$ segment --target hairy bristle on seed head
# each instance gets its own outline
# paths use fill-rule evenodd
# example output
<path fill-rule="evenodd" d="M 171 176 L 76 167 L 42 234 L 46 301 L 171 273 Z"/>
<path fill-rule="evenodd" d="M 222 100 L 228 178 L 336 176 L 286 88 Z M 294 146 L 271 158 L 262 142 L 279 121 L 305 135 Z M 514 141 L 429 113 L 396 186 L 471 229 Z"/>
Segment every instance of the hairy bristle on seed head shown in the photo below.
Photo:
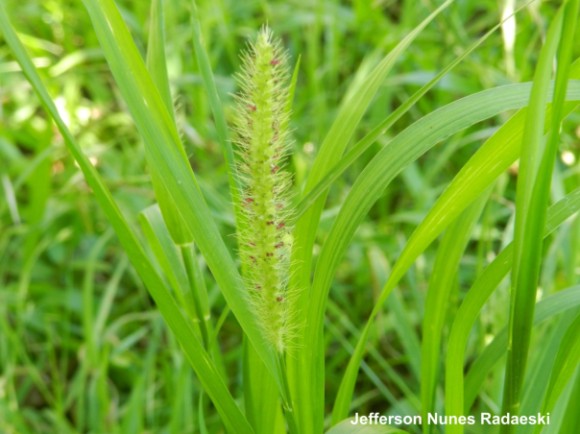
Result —
<path fill-rule="evenodd" d="M 238 212 L 238 236 L 243 276 L 250 300 L 266 338 L 279 352 L 283 352 L 288 342 L 290 328 L 290 319 L 287 289 L 291 241 L 290 230 L 286 222 L 290 220 L 288 203 L 291 177 L 284 167 L 290 144 L 288 129 L 289 112 L 288 105 L 288 56 L 268 28 L 264 27 L 259 33 L 256 42 L 250 45 L 242 57 L 242 69 L 236 76 L 239 91 L 236 95 L 235 140 L 242 188 L 240 206 Z"/>

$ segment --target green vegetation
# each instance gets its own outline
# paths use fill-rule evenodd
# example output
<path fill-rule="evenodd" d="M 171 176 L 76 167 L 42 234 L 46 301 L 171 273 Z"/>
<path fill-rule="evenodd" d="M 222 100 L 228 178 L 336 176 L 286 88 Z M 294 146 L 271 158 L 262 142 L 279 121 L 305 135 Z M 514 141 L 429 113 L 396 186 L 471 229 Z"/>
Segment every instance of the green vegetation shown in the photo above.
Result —
<path fill-rule="evenodd" d="M 547 3 L 423 1 L 238 2 L 231 0 L 103 0 L 23 2 L 8 0 L 0 4 L 0 210 L 0 433 L 239 433 L 243 434 L 438 433 L 572 433 L 580 424 L 577 403 L 580 398 L 580 174 L 576 161 L 579 151 L 580 57 L 579 0 Z M 481 426 L 480 413 L 550 416 L 550 425 Z M 475 424 L 426 424 L 435 412 L 441 418 L 474 417 Z M 382 416 L 392 425 L 353 425 L 350 421 Z"/>

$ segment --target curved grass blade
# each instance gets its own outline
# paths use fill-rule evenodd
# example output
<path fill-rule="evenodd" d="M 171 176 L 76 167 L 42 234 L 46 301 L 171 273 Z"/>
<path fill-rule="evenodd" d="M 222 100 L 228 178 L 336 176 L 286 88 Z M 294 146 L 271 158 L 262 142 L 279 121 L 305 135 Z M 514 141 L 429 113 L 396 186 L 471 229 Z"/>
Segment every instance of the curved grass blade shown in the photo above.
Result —
<path fill-rule="evenodd" d="M 234 262 L 214 222 L 183 149 L 180 144 L 179 136 L 169 114 L 146 69 L 143 61 L 120 14 L 112 0 L 84 0 L 95 30 L 117 83 L 153 161 L 161 182 L 174 203 L 179 204 L 178 210 L 205 259 L 223 294 L 238 321 L 267 368 L 277 380 L 282 391 L 282 382 L 273 350 L 266 342 L 257 323 L 246 299 L 242 281 Z"/>
<path fill-rule="evenodd" d="M 4 35 L 5 39 L 45 108 L 56 124 L 65 141 L 67 147 L 79 165 L 87 182 L 94 191 L 95 196 L 110 222 L 133 265 L 143 280 L 165 320 L 179 341 L 188 360 L 196 372 L 201 383 L 208 393 L 227 427 L 231 430 L 242 429 L 250 434 L 252 430 L 220 376 L 207 353 L 181 312 L 166 286 L 149 261 L 134 233 L 96 170 L 85 156 L 61 118 L 56 107 L 41 80 L 29 57 L 15 33 L 5 11 L 4 6 L 0 3 L 0 29 Z"/>
<path fill-rule="evenodd" d="M 421 367 L 421 391 L 423 420 L 428 420 L 428 413 L 435 413 L 434 401 L 441 360 L 441 341 L 446 318 L 449 312 L 450 298 L 455 282 L 461 259 L 471 237 L 473 229 L 489 197 L 490 190 L 472 205 L 450 226 L 442 237 L 433 268 L 433 272 L 430 279 L 425 302 L 425 311 L 422 330 Z M 423 432 L 432 432 L 432 424 L 423 424 Z"/>
<path fill-rule="evenodd" d="M 464 368 L 465 352 L 469 335 L 480 311 L 491 294 L 508 273 L 511 268 L 513 253 L 513 243 L 504 248 L 500 254 L 487 267 L 471 287 L 457 312 L 449 334 L 446 362 L 446 378 L 445 382 L 446 414 L 451 415 L 460 415 L 469 410 L 470 400 L 464 405 Z M 550 207 L 543 236 L 547 237 L 568 219 L 580 210 L 580 188 L 569 194 L 562 200 Z M 463 434 L 463 427 L 458 425 L 448 426 L 449 434 Z"/>
<path fill-rule="evenodd" d="M 564 434 L 572 432 L 580 425 L 580 412 L 577 411 L 577 406 L 580 401 L 580 374 L 576 375 L 575 383 L 571 392 L 568 402 L 561 425 L 559 433 Z"/>
<path fill-rule="evenodd" d="M 324 364 L 323 355 L 318 347 L 311 348 L 302 341 L 308 336 L 318 336 L 318 341 L 322 333 L 322 322 L 308 324 L 307 313 L 309 303 L 312 250 L 326 194 L 322 194 L 297 222 L 294 232 L 294 241 L 292 251 L 292 261 L 295 265 L 295 272 L 291 275 L 290 286 L 297 294 L 292 310 L 298 313 L 296 321 L 303 327 L 296 340 L 295 351 L 290 352 L 287 363 L 290 383 L 301 434 L 317 434 L 323 430 L 324 398 Z M 426 26 L 443 10 L 453 2 L 447 0 L 409 33 L 376 67 L 364 81 L 354 80 L 354 86 L 349 89 L 342 103 L 337 116 L 322 144 L 318 155 L 309 174 L 305 188 L 306 194 L 316 185 L 339 160 L 373 98 L 397 59 Z"/>
<path fill-rule="evenodd" d="M 559 127 L 563 113 L 563 107 L 568 77 L 564 70 L 569 67 L 571 53 L 558 64 L 554 100 L 552 107 L 551 132 L 548 137 L 548 142 L 544 143 L 544 124 L 552 67 L 557 52 L 562 29 L 564 6 L 556 16 L 551 25 L 537 65 L 522 140 L 523 146 L 520 160 L 516 199 L 514 238 L 514 254 L 511 279 L 512 285 L 510 309 L 508 349 L 502 409 L 503 413 L 519 414 L 521 403 L 521 390 L 526 370 L 538 281 L 541 267 L 543 238 L 542 233 L 545 224 L 552 174 L 559 140 Z M 515 431 L 510 424 L 500 427 L 500 432 L 508 434 Z"/>
<path fill-rule="evenodd" d="M 309 312 L 309 324 L 322 324 L 325 303 L 335 270 L 344 251 L 360 222 L 390 182 L 408 164 L 417 158 L 441 140 L 469 126 L 506 110 L 521 108 L 527 104 L 530 86 L 526 84 L 517 84 L 491 89 L 464 98 L 427 115 L 403 131 L 378 153 L 357 179 L 345 201 L 322 250 L 315 273 Z M 341 420 L 347 412 L 360 360 L 369 329 L 369 325 L 380 310 L 385 300 L 417 256 L 444 228 L 439 221 L 432 221 L 428 226 L 422 225 L 425 236 L 418 239 L 415 232 L 394 267 L 392 273 L 377 302 L 367 323 L 347 374 L 343 379 L 345 383 L 337 399 L 336 416 L 333 420 Z M 504 148 L 509 148 L 517 156 L 517 143 L 496 140 L 490 154 L 484 154 L 488 158 Z M 445 216 L 458 208 L 463 209 L 478 196 L 460 196 L 455 204 L 447 209 Z M 573 83 L 567 98 L 578 100 L 580 96 L 580 83 Z M 483 176 L 480 170 L 477 182 L 484 185 L 483 192 L 495 178 Z M 519 131 L 512 128 L 501 139 L 517 137 Z M 317 346 L 322 342 L 313 340 L 316 336 L 312 335 L 308 345 Z"/>
<path fill-rule="evenodd" d="M 491 28 L 488 32 L 475 42 L 437 74 L 428 82 L 407 99 L 390 115 L 363 138 L 354 145 L 327 173 L 301 200 L 297 206 L 296 216 L 297 218 L 307 211 L 325 191 L 367 150 L 376 142 L 377 138 L 384 134 L 448 73 L 464 60 L 494 33 L 498 30 L 505 21 L 513 17 L 512 15 L 506 17 L 503 21 Z M 531 0 L 514 11 L 514 15 L 527 6 L 534 0 Z"/>

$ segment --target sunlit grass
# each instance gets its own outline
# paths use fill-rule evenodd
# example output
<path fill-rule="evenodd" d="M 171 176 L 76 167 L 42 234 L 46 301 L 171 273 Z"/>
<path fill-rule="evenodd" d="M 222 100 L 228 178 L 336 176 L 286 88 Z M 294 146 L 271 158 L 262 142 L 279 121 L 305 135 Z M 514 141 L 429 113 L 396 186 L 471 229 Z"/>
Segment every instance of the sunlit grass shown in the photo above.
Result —
<path fill-rule="evenodd" d="M 559 10 L 534 4 L 512 17 L 513 3 L 482 2 L 483 10 L 450 1 L 418 10 L 412 1 L 384 7 L 360 0 L 348 6 L 329 0 L 316 7 L 280 3 L 232 6 L 229 2 L 124 2 L 83 0 L 84 7 L 64 8 L 58 3 L 0 6 L 1 58 L 2 99 L 0 153 L 9 163 L 2 175 L 0 282 L 1 286 L 0 432 L 207 432 L 319 434 L 357 432 L 345 418 L 376 411 L 389 415 L 463 415 L 551 412 L 553 423 L 542 432 L 563 433 L 580 422 L 573 405 L 579 392 L 578 200 L 578 169 L 558 163 L 576 154 L 580 67 L 576 59 L 578 1 L 569 1 Z M 266 22 L 281 36 L 296 70 L 282 93 L 295 104 L 290 125 L 295 142 L 290 156 L 294 190 L 284 240 L 292 248 L 287 267 L 290 336 L 282 342 L 265 331 L 263 320 L 280 316 L 271 306 L 258 308 L 247 292 L 264 281 L 248 280 L 253 254 L 237 244 L 235 231 L 245 232 L 251 223 L 233 212 L 248 203 L 248 179 L 239 176 L 235 153 L 241 107 L 232 103 L 241 50 Z M 471 426 L 402 426 L 403 432 L 471 432 Z M 79 16 L 78 37 L 69 35 L 68 14 Z M 246 135 L 256 134 L 252 106 L 250 112 Z M 535 427 L 522 427 L 517 433 L 537 432 Z M 380 425 L 369 432 L 391 432 Z"/>

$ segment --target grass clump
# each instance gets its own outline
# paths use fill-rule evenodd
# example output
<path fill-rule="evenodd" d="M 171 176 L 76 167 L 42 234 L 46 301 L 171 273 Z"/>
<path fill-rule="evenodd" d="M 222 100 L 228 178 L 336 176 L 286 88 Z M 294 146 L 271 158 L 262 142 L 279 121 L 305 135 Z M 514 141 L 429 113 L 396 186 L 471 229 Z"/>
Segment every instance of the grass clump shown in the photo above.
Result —
<path fill-rule="evenodd" d="M 302 434 L 358 432 L 347 417 L 379 411 L 387 415 L 475 415 L 502 410 L 529 415 L 539 410 L 563 417 L 542 434 L 561 434 L 580 424 L 575 404 L 580 390 L 578 370 L 580 295 L 577 276 L 579 235 L 580 183 L 577 167 L 556 164 L 561 137 L 572 152 L 577 148 L 570 122 L 580 97 L 580 63 L 576 54 L 578 0 L 566 2 L 564 13 L 547 4 L 516 16 L 503 30 L 516 39 L 505 48 L 509 72 L 493 66 L 500 54 L 496 2 L 440 2 L 429 11 L 417 9 L 417 2 L 344 2 L 324 0 L 314 9 L 305 3 L 251 2 L 231 9 L 229 2 L 162 0 L 129 3 L 121 0 L 84 0 L 70 10 L 91 20 L 84 34 L 88 50 L 73 51 L 75 42 L 43 20 L 62 48 L 30 35 L 39 6 L 27 8 L 16 33 L 4 5 L 20 10 L 15 0 L 0 3 L 1 56 L 17 59 L 0 67 L 0 78 L 28 92 L 32 87 L 58 128 L 53 130 L 35 98 L 21 96 L 10 85 L 1 88 L 9 97 L 0 114 L 0 151 L 10 162 L 1 172 L 0 217 L 10 220 L 0 237 L 0 334 L 5 335 L 0 353 L 1 433 L 122 432 Z M 540 47 L 535 18 L 554 17 L 534 74 L 529 60 Z M 403 426 L 405 433 L 462 434 L 470 426 Z M 290 80 L 287 51 L 262 22 L 272 23 L 294 56 L 305 54 Z M 65 119 L 64 115 L 77 101 L 92 107 L 104 101 L 97 119 L 84 107 Z M 290 109 L 298 74 L 299 81 L 290 140 Z M 66 81 L 66 93 L 45 85 L 41 75 L 52 82 Z M 84 199 L 59 191 L 80 184 Z M 70 59 L 42 70 L 53 59 L 71 50 Z M 512 304 L 504 277 L 512 270 Z M 517 186 L 512 163 L 522 156 Z M 254 40 L 240 60 L 238 44 Z M 368 434 L 399 429 L 368 426 Z M 67 13 L 59 2 L 48 2 L 53 10 Z M 534 76 L 534 83 L 505 82 Z M 107 150 L 92 156 L 95 143 Z M 92 211 L 95 200 L 106 218 Z M 82 128 L 75 124 L 75 115 L 84 116 Z M 82 309 L 75 295 L 82 286 Z M 184 110 L 172 110 L 177 97 Z M 43 327 L 57 316 L 59 325 Z"/>

